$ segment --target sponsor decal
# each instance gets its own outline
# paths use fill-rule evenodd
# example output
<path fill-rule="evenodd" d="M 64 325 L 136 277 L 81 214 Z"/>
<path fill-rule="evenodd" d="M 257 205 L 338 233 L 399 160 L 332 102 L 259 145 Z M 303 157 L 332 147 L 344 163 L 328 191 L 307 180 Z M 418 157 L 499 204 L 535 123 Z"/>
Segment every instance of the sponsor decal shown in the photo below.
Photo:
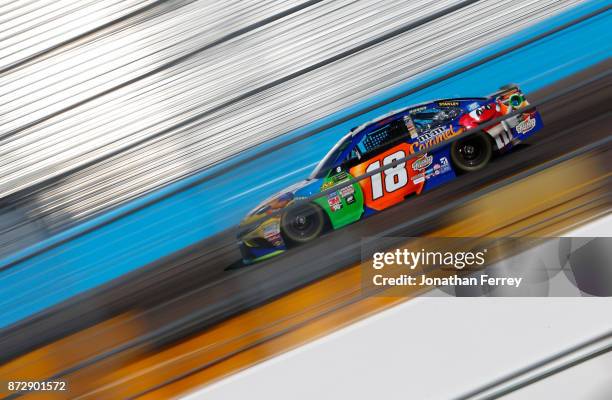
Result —
<path fill-rule="evenodd" d="M 431 130 L 424 132 L 419 135 L 418 140 L 421 144 L 422 143 L 426 142 L 446 132 L 447 128 L 445 127 L 438 127 Z"/>
<path fill-rule="evenodd" d="M 451 169 L 450 165 L 446 157 L 441 157 L 438 163 L 433 164 L 432 166 L 425 171 L 425 179 L 428 180 L 433 177 L 449 172 Z"/>
<path fill-rule="evenodd" d="M 437 104 L 438 106 L 443 107 L 456 107 L 460 105 L 459 101 L 439 101 Z"/>
<path fill-rule="evenodd" d="M 478 108 L 479 107 L 479 103 L 475 102 L 471 103 L 467 106 L 467 110 L 472 111 Z"/>
<path fill-rule="evenodd" d="M 279 229 L 279 224 L 277 223 L 271 223 L 263 227 L 263 230 L 264 234 L 269 234 L 275 232 L 277 232 Z"/>
<path fill-rule="evenodd" d="M 451 170 L 451 167 L 449 162 L 447 158 L 445 157 L 441 157 L 440 160 L 440 171 L 441 173 L 445 173 Z"/>
<path fill-rule="evenodd" d="M 426 106 L 421 106 L 410 110 L 409 112 L 412 114 L 420 112 L 426 110 Z"/>
<path fill-rule="evenodd" d="M 418 134 L 415 126 L 410 116 L 404 116 L 403 119 L 411 138 L 414 139 L 418 137 Z"/>
<path fill-rule="evenodd" d="M 335 175 L 331 178 L 335 183 L 346 179 L 348 176 L 348 175 L 345 171 L 341 171 L 341 172 Z"/>
<path fill-rule="evenodd" d="M 347 204 L 351 204 L 355 202 L 355 198 L 353 194 L 346 196 L 345 198 L 345 202 L 346 200 Z"/>
<path fill-rule="evenodd" d="M 436 164 L 433 165 L 431 169 L 430 167 L 426 172 L 425 178 L 428 180 L 433 177 L 440 175 L 442 173 L 441 170 L 441 165 L 436 163 Z"/>
<path fill-rule="evenodd" d="M 330 205 L 340 203 L 340 198 L 337 191 L 328 195 L 328 202 Z"/>
<path fill-rule="evenodd" d="M 447 128 L 443 127 L 436 128 L 423 134 L 418 138 L 418 142 L 414 142 L 409 145 L 409 154 L 413 154 L 419 151 L 425 150 L 434 146 L 444 141 L 460 134 L 464 132 L 464 128 L 461 127 L 456 130 L 451 126 Z"/>
<path fill-rule="evenodd" d="M 338 196 L 338 192 L 335 192 L 327 196 L 328 203 L 332 211 L 337 211 L 341 209 L 342 208 L 342 204 L 339 194 Z"/>
<path fill-rule="evenodd" d="M 433 156 L 428 156 L 426 155 L 422 157 L 413 162 L 412 167 L 415 170 L 419 170 L 427 168 L 431 164 L 433 160 Z"/>
<path fill-rule="evenodd" d="M 426 177 L 425 173 L 421 172 L 421 173 L 415 175 L 411 178 L 414 184 L 418 184 L 424 182 L 426 178 Z"/>
<path fill-rule="evenodd" d="M 334 186 L 334 182 L 330 181 L 326 181 L 328 182 L 324 182 L 321 187 L 321 191 L 323 191 Z"/>
<path fill-rule="evenodd" d="M 345 198 L 349 196 L 354 194 L 354 189 L 352 185 L 351 186 L 347 186 L 340 189 L 340 194 Z"/>
<path fill-rule="evenodd" d="M 274 246 L 278 246 L 282 244 L 282 241 L 280 233 L 280 227 L 278 223 L 273 223 L 268 225 L 263 228 L 263 237 Z"/>
<path fill-rule="evenodd" d="M 534 118 L 528 117 L 529 118 L 517 124 L 516 128 L 515 128 L 518 133 L 523 134 L 524 134 L 530 131 L 534 128 L 536 124 L 536 120 Z"/>

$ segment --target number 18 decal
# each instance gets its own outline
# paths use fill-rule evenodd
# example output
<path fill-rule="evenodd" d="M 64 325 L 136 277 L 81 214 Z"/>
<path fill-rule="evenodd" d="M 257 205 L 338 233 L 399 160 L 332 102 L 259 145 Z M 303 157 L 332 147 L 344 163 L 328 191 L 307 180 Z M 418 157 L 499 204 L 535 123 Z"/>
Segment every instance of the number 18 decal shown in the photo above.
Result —
<path fill-rule="evenodd" d="M 405 166 L 406 162 L 396 164 L 396 166 L 388 168 L 373 175 L 371 177 L 372 201 L 384 196 L 384 192 L 390 193 L 402 188 L 408 183 L 408 175 Z M 383 160 L 383 167 L 391 164 L 395 161 L 406 157 L 405 153 L 402 149 L 392 154 L 387 156 Z M 366 174 L 381 167 L 379 159 L 369 165 L 366 169 Z M 384 175 L 384 181 L 383 183 L 382 175 Z"/>
<path fill-rule="evenodd" d="M 374 174 L 368 178 L 364 179 L 359 182 L 364 194 L 364 200 L 366 206 L 376 210 L 381 210 L 400 202 L 408 195 L 416 191 L 418 187 L 412 182 L 409 174 L 410 170 L 406 165 L 406 161 L 385 169 Z M 378 155 L 351 169 L 351 175 L 357 176 L 374 171 L 383 167 L 391 165 L 395 161 L 406 157 L 409 149 L 407 144 L 402 143 Z"/>

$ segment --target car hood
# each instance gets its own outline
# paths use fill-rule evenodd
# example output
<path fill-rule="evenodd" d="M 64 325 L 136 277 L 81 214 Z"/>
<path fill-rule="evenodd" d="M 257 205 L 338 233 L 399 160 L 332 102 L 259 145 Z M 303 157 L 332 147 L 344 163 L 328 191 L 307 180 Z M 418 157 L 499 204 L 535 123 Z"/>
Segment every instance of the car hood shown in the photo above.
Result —
<path fill-rule="evenodd" d="M 305 197 L 311 194 L 310 191 L 304 193 L 300 190 L 319 180 L 307 179 L 296 183 L 280 191 L 264 200 L 251 210 L 243 220 L 240 225 L 245 225 L 250 224 L 274 214 L 277 211 L 284 208 L 289 204 L 297 197 Z"/>

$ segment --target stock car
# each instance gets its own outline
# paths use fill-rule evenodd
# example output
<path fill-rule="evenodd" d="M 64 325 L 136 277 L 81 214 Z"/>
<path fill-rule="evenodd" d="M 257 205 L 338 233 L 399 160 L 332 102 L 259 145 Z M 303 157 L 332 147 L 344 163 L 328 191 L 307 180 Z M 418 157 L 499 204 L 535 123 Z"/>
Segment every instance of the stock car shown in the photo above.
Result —
<path fill-rule="evenodd" d="M 421 194 L 455 178 L 459 175 L 485 168 L 494 153 L 503 153 L 541 129 L 543 125 L 540 114 L 527 101 L 518 86 L 510 85 L 487 97 L 441 99 L 404 108 L 382 116 L 353 129 L 338 142 L 317 165 L 309 178 L 286 189 L 266 200 L 249 213 L 239 225 L 238 240 L 244 264 L 249 264 L 278 255 L 292 246 L 311 241 L 329 229 L 337 229 L 397 204 L 413 194 Z M 366 178 L 348 184 L 352 179 L 361 176 Z M 467 131 L 466 135 L 454 138 Z"/>

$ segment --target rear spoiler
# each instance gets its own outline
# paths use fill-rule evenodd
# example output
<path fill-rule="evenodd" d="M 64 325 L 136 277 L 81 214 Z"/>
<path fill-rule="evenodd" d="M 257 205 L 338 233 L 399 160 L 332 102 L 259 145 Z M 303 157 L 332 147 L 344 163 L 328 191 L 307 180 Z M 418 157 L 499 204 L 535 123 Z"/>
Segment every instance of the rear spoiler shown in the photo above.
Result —
<path fill-rule="evenodd" d="M 492 93 L 489 97 L 495 97 L 506 94 L 509 94 L 513 92 L 518 92 L 522 94 L 521 90 L 518 84 L 510 83 L 512 84 L 507 84 L 499 88 L 496 92 Z"/>
<path fill-rule="evenodd" d="M 526 99 L 520 88 L 517 84 L 509 84 L 503 86 L 489 97 L 495 98 L 497 102 L 501 105 L 507 107 L 504 112 L 506 113 L 512 110 L 521 108 L 525 107 L 529 105 L 529 103 Z"/>

